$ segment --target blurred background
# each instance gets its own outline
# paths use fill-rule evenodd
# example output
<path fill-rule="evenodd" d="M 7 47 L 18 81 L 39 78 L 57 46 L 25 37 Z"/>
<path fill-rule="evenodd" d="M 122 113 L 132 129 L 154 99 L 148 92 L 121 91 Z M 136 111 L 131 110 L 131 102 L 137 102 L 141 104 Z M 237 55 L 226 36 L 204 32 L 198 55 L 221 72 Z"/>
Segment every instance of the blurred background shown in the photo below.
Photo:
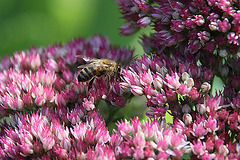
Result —
<path fill-rule="evenodd" d="M 124 24 L 124 20 L 120 18 L 122 16 L 119 12 L 118 6 L 114 0 L 98 1 L 100 0 L 43 0 L 39 1 L 23 0 L 14 0 L 8 1 L 4 0 L 0 0 L 0 53 L 2 57 L 6 55 L 11 55 L 16 51 L 27 49 L 34 45 L 38 47 L 42 46 L 44 47 L 50 44 L 58 42 L 63 43 L 69 41 L 73 38 L 82 37 L 88 37 L 98 33 L 109 37 L 110 41 L 114 44 L 122 46 L 136 46 L 138 54 L 143 51 L 139 48 L 138 39 L 137 40 L 138 35 L 127 37 L 120 36 L 120 32 L 119 27 Z"/>

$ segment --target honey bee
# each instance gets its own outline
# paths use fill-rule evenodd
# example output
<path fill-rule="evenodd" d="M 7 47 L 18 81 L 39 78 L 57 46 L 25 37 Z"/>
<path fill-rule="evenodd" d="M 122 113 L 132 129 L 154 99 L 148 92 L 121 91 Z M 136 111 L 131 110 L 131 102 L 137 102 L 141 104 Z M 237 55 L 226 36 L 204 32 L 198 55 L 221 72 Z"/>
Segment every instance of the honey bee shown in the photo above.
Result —
<path fill-rule="evenodd" d="M 83 60 L 87 62 L 89 64 L 79 66 L 78 68 L 82 68 L 83 69 L 79 72 L 78 79 L 79 82 L 85 82 L 91 80 L 89 85 L 91 85 L 93 82 L 94 78 L 99 77 L 104 75 L 109 77 L 113 75 L 118 77 L 119 75 L 120 77 L 121 69 L 121 65 L 113 60 L 109 59 L 104 59 L 90 58 L 92 57 L 77 56 L 83 58 Z"/>

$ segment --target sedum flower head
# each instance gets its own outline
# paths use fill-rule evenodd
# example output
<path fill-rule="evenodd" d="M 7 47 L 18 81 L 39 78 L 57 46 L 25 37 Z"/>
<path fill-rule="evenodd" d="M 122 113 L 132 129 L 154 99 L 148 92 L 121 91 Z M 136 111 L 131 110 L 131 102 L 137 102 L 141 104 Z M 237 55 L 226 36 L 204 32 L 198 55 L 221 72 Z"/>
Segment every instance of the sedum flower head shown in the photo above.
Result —
<path fill-rule="evenodd" d="M 128 28 L 121 28 L 122 32 L 122 35 L 127 35 L 132 34 L 139 30 L 148 26 L 151 26 L 153 31 L 148 35 L 142 35 L 142 46 L 147 54 L 165 55 L 169 57 L 173 55 L 180 56 L 182 58 L 189 59 L 191 53 L 195 60 L 200 62 L 206 71 L 205 78 L 209 78 L 214 75 L 207 73 L 208 70 L 214 71 L 215 75 L 219 76 L 227 86 L 230 85 L 237 92 L 239 89 L 239 83 L 236 85 L 230 83 L 239 80 L 240 71 L 234 66 L 239 66 L 239 55 L 237 54 L 239 50 L 240 14 L 240 7 L 238 1 L 212 0 L 176 1 L 163 0 L 157 1 L 155 0 L 151 1 L 141 0 L 137 1 L 127 0 L 119 0 L 117 1 L 124 19 L 127 21 Z"/>
<path fill-rule="evenodd" d="M 87 110 L 91 110 L 95 107 L 94 104 L 99 100 L 103 98 L 106 99 L 111 96 L 110 102 L 115 105 L 123 106 L 126 102 L 123 97 L 120 103 L 119 100 L 121 96 L 113 86 L 119 83 L 114 81 L 108 82 L 102 76 L 93 83 L 91 92 L 88 94 L 88 82 L 78 82 L 76 78 L 78 74 L 77 67 L 83 63 L 81 59 L 76 57 L 78 55 L 100 58 L 107 58 L 112 59 L 122 64 L 123 66 L 127 64 L 132 57 L 133 51 L 125 48 L 120 48 L 112 46 L 107 38 L 99 36 L 94 36 L 89 39 L 75 39 L 65 45 L 57 44 L 43 48 L 36 48 L 34 47 L 29 50 L 16 52 L 12 57 L 4 58 L 2 61 L 0 72 L 1 76 L 0 85 L 1 86 L 0 91 L 1 115 L 4 116 L 12 112 L 19 111 L 33 110 L 46 105 L 50 105 L 57 108 L 60 106 L 66 106 L 71 103 L 72 109 L 76 103 L 84 102 L 82 104 Z M 101 88 L 98 94 L 94 91 Z M 113 89 L 109 91 L 111 87 Z"/>

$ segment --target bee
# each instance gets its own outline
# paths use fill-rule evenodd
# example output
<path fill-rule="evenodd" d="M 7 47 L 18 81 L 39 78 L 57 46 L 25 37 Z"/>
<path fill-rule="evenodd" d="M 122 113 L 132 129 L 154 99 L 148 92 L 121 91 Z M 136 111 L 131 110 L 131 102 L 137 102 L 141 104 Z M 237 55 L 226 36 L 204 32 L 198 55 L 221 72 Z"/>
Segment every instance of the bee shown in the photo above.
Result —
<path fill-rule="evenodd" d="M 79 72 L 78 79 L 79 82 L 85 82 L 91 80 L 89 84 L 90 88 L 93 82 L 96 77 L 105 76 L 109 76 L 107 77 L 114 76 L 119 77 L 121 73 L 122 67 L 121 69 L 121 65 L 113 60 L 109 59 L 100 59 L 88 57 L 82 56 L 77 56 L 83 58 L 83 60 L 87 62 L 87 64 L 79 66 L 78 68 L 82 68 L 83 69 Z"/>

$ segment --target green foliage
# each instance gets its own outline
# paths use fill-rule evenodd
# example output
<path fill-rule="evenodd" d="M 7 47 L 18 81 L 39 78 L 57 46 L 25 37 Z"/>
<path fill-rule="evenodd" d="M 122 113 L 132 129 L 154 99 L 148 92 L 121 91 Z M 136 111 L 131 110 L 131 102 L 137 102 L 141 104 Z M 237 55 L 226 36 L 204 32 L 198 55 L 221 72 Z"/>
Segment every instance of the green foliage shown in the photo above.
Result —
<path fill-rule="evenodd" d="M 112 43 L 117 45 L 136 46 L 140 46 L 137 42 L 138 35 L 127 37 L 120 36 L 118 28 L 124 24 L 124 20 L 120 19 L 121 16 L 118 9 L 119 8 L 114 1 L 98 1 L 60 0 L 47 0 L 35 1 L 25 0 L 21 1 L 15 0 L 10 1 L 0 0 L 0 45 L 1 43 L 0 52 L 1 57 L 7 55 L 11 55 L 16 51 L 29 49 L 31 46 L 44 47 L 53 43 L 63 43 L 78 37 L 89 37 L 95 34 L 101 34 L 105 36 L 108 36 Z"/>

